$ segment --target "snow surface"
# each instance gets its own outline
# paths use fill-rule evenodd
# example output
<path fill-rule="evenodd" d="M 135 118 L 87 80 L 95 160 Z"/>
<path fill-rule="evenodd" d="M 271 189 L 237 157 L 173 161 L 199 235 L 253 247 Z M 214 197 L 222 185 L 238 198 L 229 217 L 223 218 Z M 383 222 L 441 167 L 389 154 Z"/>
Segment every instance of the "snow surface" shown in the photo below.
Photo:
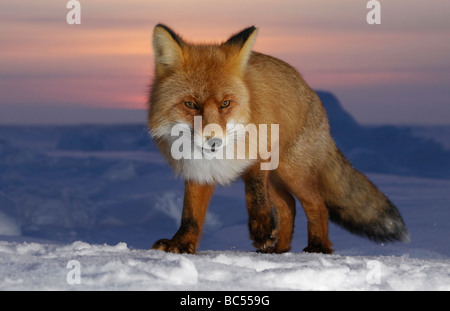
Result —
<path fill-rule="evenodd" d="M 206 219 L 203 237 L 198 255 L 175 255 L 147 249 L 159 238 L 170 238 L 178 228 L 182 208 L 183 182 L 175 177 L 149 139 L 144 126 L 124 126 L 18 127 L 0 127 L 0 290 L 450 290 L 450 212 L 450 180 L 368 173 L 369 178 L 399 207 L 410 232 L 410 243 L 377 244 L 351 234 L 334 225 L 330 225 L 330 238 L 336 251 L 334 255 L 300 253 L 306 245 L 306 220 L 299 203 L 292 252 L 280 255 L 256 254 L 248 237 L 243 183 L 239 181 L 228 187 L 217 188 Z M 74 261 L 79 264 L 80 285 L 71 283 Z M 428 138 L 433 130 L 427 130 Z"/>
<path fill-rule="evenodd" d="M 93 245 L 82 242 L 76 242 L 66 245 L 0 242 L 0 251 L 1 275 L 0 290 L 424 290 L 450 290 L 449 277 L 450 264 L 448 260 L 422 260 L 413 258 L 388 256 L 352 256 L 288 253 L 280 255 L 273 255 L 231 251 L 203 251 L 196 255 L 181 255 L 166 253 L 159 251 L 129 249 L 125 243 L 120 243 L 114 246 L 102 245 Z M 79 263 L 79 284 L 72 284 L 71 278 L 74 267 L 70 264 L 73 260 Z"/>

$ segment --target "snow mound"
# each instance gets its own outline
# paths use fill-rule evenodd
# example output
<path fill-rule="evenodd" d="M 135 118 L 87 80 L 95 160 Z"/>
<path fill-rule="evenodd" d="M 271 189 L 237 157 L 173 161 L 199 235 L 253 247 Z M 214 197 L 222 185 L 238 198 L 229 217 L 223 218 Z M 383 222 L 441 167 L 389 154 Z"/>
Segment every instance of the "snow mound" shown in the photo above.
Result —
<path fill-rule="evenodd" d="M 275 255 L 228 251 L 224 252 L 212 251 L 201 252 L 197 255 L 180 255 L 151 250 L 130 249 L 124 242 L 114 246 L 104 245 L 94 245 L 82 242 L 76 242 L 64 246 L 52 244 L 32 243 L 0 242 L 0 290 L 450 290 L 450 262 L 446 260 L 425 260 L 392 256 L 352 256 L 294 253 Z"/>

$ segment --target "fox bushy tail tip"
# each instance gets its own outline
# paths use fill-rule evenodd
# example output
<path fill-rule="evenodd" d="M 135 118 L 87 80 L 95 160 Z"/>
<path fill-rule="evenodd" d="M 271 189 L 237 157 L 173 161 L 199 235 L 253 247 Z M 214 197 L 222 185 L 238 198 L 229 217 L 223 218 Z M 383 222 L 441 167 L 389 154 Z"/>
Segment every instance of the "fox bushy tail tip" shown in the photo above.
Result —
<path fill-rule="evenodd" d="M 330 220 L 335 223 L 341 226 L 352 233 L 357 235 L 364 236 L 375 242 L 393 242 L 397 241 L 404 242 L 410 242 L 409 234 L 406 226 L 397 208 L 388 200 L 385 210 L 375 219 L 366 222 L 357 220 L 353 218 L 346 218 L 338 211 L 346 208 L 344 207 L 338 207 L 328 204 L 327 205 L 329 212 Z M 361 208 L 365 208 L 362 205 Z"/>
<path fill-rule="evenodd" d="M 329 213 L 330 220 L 346 229 L 352 233 L 359 235 L 364 236 L 373 241 L 380 242 L 392 242 L 394 241 L 409 242 L 409 234 L 404 221 L 398 209 L 366 176 L 354 168 L 341 152 L 336 147 L 336 151 L 328 163 L 322 178 L 322 194 Z"/>

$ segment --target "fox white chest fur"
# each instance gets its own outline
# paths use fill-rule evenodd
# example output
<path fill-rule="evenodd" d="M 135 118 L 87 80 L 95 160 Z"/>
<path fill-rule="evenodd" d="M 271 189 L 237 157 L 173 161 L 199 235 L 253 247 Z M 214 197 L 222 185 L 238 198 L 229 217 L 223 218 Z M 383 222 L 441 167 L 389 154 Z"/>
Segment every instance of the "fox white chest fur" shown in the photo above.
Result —
<path fill-rule="evenodd" d="M 164 124 L 151 130 L 151 134 L 154 139 L 162 139 L 169 143 L 170 151 L 169 162 L 176 174 L 180 175 L 183 179 L 200 183 L 217 184 L 225 185 L 229 184 L 241 176 L 244 171 L 256 160 L 256 157 L 251 158 L 245 151 L 251 145 L 244 143 L 248 141 L 245 130 L 244 132 L 241 127 L 233 126 L 229 128 L 225 135 L 220 135 L 221 146 L 212 148 L 208 144 L 205 138 L 205 131 L 195 131 L 193 126 L 186 123 L 180 122 L 173 124 Z M 238 148 L 239 143 L 244 147 Z"/>
<path fill-rule="evenodd" d="M 179 160 L 175 167 L 175 171 L 179 174 L 186 180 L 195 181 L 201 183 L 219 184 L 224 185 L 229 184 L 241 176 L 244 171 L 252 164 L 254 160 L 248 159 L 207 159 L 187 159 Z"/>

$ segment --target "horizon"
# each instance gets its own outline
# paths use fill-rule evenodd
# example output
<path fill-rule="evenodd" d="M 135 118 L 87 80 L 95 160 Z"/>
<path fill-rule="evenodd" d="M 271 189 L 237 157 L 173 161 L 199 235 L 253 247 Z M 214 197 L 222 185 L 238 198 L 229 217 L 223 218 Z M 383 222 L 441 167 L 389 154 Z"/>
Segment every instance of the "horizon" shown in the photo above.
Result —
<path fill-rule="evenodd" d="M 222 42 L 244 27 L 255 24 L 260 30 L 253 50 L 280 58 L 297 69 L 312 88 L 332 92 L 343 106 L 361 125 L 446 125 L 450 124 L 450 90 L 447 85 L 450 80 L 450 44 L 447 39 L 450 33 L 450 21 L 446 15 L 450 8 L 449 1 L 437 0 L 432 5 L 401 0 L 394 3 L 381 2 L 381 25 L 369 25 L 365 19 L 369 11 L 366 7 L 367 1 L 359 2 L 344 0 L 338 2 L 281 0 L 275 3 L 268 1 L 241 1 L 231 0 L 226 3 L 214 3 L 198 0 L 190 2 L 170 1 L 119 0 L 90 2 L 81 1 L 81 25 L 67 25 L 66 17 L 69 11 L 66 7 L 67 1 L 48 0 L 44 3 L 28 0 L 20 1 L 4 0 L 0 5 L 0 41 L 2 45 L 0 52 L 0 123 L 37 123 L 41 124 L 62 123 L 70 124 L 91 122 L 108 123 L 140 119 L 139 111 L 146 109 L 146 98 L 153 71 L 153 54 L 151 46 L 151 36 L 154 26 L 162 21 L 188 41 L 197 42 Z M 111 112 L 135 111 L 122 115 Z"/>
<path fill-rule="evenodd" d="M 146 126 L 148 121 L 147 119 L 148 109 L 138 108 L 116 108 L 94 107 L 64 106 L 60 107 L 48 106 L 39 106 L 35 107 L 29 106 L 23 106 L 15 107 L 9 106 L 9 109 L 3 110 L 4 114 L 0 114 L 0 127 L 22 127 L 47 126 L 51 127 L 70 126 L 78 126 L 82 125 L 91 126 L 107 126 L 136 125 L 141 124 Z M 361 127 L 395 126 L 400 127 L 450 127 L 450 123 L 398 123 L 394 124 L 388 123 L 362 123 L 353 116 L 350 111 L 346 110 L 338 98 L 337 98 L 339 106 L 346 113 Z M 334 94 L 325 90 L 314 90 L 319 93 L 325 93 Z M 332 118 L 329 115 L 328 119 Z"/>

